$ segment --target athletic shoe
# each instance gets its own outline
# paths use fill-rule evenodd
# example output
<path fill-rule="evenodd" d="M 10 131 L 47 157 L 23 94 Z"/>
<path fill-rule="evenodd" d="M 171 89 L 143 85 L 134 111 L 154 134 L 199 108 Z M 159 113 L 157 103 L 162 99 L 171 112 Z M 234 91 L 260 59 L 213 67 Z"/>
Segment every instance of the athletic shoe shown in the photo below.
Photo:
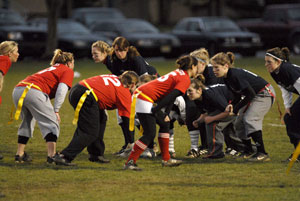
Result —
<path fill-rule="evenodd" d="M 225 154 L 223 153 L 221 153 L 217 155 L 209 155 L 209 154 L 205 156 L 202 157 L 202 159 L 220 159 L 225 157 Z"/>
<path fill-rule="evenodd" d="M 100 156 L 90 155 L 89 160 L 89 161 L 99 163 L 110 163 L 110 160 L 105 158 L 104 156 Z"/>
<path fill-rule="evenodd" d="M 241 152 L 237 154 L 237 157 L 245 159 L 248 159 L 255 155 L 255 154 L 251 152 L 252 153 L 248 152 L 244 152 L 246 151 L 242 152 Z"/>
<path fill-rule="evenodd" d="M 290 162 L 292 159 L 293 154 L 292 154 L 288 157 L 289 158 L 284 161 L 285 162 Z M 296 158 L 295 162 L 300 162 L 300 156 L 297 157 L 299 158 Z"/>
<path fill-rule="evenodd" d="M 198 149 L 199 156 L 203 155 L 208 154 L 208 150 L 206 149 Z"/>
<path fill-rule="evenodd" d="M 226 148 L 225 155 L 232 156 L 238 156 L 240 153 L 237 151 L 231 148 Z"/>
<path fill-rule="evenodd" d="M 123 169 L 126 170 L 140 171 L 143 170 L 136 165 L 138 164 L 135 164 L 133 160 L 131 160 L 126 163 L 128 164 L 125 164 Z"/>
<path fill-rule="evenodd" d="M 64 157 L 62 154 L 58 154 L 54 156 L 53 159 L 56 165 L 72 166 L 74 166 L 77 164 L 70 163 L 72 162 L 65 158 Z"/>
<path fill-rule="evenodd" d="M 162 166 L 165 167 L 173 167 L 181 165 L 183 162 L 184 161 L 180 160 L 170 158 L 168 161 L 166 161 L 162 160 Z"/>
<path fill-rule="evenodd" d="M 126 158 L 129 156 L 133 148 L 134 144 L 135 143 L 130 143 L 132 144 L 128 144 L 126 148 L 124 149 L 122 153 L 118 154 L 118 156 Z"/>
<path fill-rule="evenodd" d="M 15 156 L 15 161 L 16 163 L 31 162 L 32 160 L 32 159 L 25 151 L 24 154 L 22 156 L 16 155 Z"/>
<path fill-rule="evenodd" d="M 47 162 L 46 160 L 47 164 L 53 164 L 54 162 L 54 158 L 53 160 L 54 157 L 47 156 Z"/>
<path fill-rule="evenodd" d="M 119 155 L 124 152 L 126 147 L 124 149 L 122 146 L 121 150 L 118 151 L 112 154 L 116 155 Z"/>
<path fill-rule="evenodd" d="M 187 154 L 185 157 L 188 158 L 196 158 L 200 156 L 199 152 L 194 149 L 191 149 Z"/>
<path fill-rule="evenodd" d="M 269 154 L 266 154 L 258 152 L 259 153 L 254 154 L 253 156 L 248 159 L 248 161 L 254 162 L 259 161 L 269 161 L 271 160 L 269 156 L 267 155 Z"/>
<path fill-rule="evenodd" d="M 153 149 L 146 148 L 142 154 L 139 156 L 142 158 L 152 158 L 156 157 L 156 154 Z"/>

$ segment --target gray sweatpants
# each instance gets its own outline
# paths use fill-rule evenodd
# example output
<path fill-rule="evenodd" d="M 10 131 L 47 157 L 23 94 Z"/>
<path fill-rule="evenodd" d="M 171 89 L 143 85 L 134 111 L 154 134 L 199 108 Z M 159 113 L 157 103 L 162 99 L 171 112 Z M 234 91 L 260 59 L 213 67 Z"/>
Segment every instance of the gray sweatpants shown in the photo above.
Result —
<path fill-rule="evenodd" d="M 262 130 L 263 121 L 264 117 L 270 109 L 272 105 L 272 97 L 268 96 L 260 96 L 256 95 L 254 99 L 251 102 L 249 106 L 245 106 L 239 110 L 239 114 L 234 124 L 237 136 L 242 139 L 248 139 L 248 135 L 257 131 Z"/>
<path fill-rule="evenodd" d="M 206 130 L 208 149 L 208 154 L 211 156 L 217 156 L 224 153 L 223 150 L 224 139 L 224 135 L 223 131 L 230 123 L 234 122 L 234 121 L 236 117 L 234 116 L 229 116 L 217 122 L 213 122 L 209 124 L 206 124 Z M 220 113 L 219 111 L 214 111 L 216 112 L 209 113 L 208 115 L 212 116 L 216 115 Z"/>
<path fill-rule="evenodd" d="M 22 122 L 18 130 L 18 136 L 32 137 L 34 129 L 35 122 L 37 122 L 41 131 L 44 139 L 47 134 L 51 133 L 59 137 L 59 124 L 49 97 L 48 95 L 38 90 L 31 88 L 28 92 L 24 100 L 22 108 L 21 113 Z M 13 91 L 13 101 L 17 109 L 18 102 L 23 92 L 26 87 L 15 87 Z"/>

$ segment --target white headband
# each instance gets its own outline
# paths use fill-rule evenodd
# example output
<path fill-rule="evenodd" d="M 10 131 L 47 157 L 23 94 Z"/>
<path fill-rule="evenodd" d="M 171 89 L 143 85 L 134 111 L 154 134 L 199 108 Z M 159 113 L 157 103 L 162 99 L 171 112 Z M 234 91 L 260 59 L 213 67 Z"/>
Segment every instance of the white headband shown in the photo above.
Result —
<path fill-rule="evenodd" d="M 206 61 L 200 58 L 194 56 L 194 58 L 198 61 L 205 63 L 206 63 Z"/>
<path fill-rule="evenodd" d="M 278 60 L 283 61 L 283 59 L 281 59 L 272 54 L 268 53 L 265 54 L 268 56 L 270 56 Z"/>

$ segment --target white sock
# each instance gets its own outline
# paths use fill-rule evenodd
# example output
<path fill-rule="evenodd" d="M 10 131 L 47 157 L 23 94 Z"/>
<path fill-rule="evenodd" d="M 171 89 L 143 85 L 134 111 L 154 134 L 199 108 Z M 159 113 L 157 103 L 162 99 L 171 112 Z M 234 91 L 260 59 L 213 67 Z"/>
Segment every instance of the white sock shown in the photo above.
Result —
<path fill-rule="evenodd" d="M 191 149 L 193 149 L 197 151 L 198 151 L 198 147 L 199 141 L 200 131 L 198 130 L 192 130 L 194 131 L 189 131 L 191 143 Z"/>
<path fill-rule="evenodd" d="M 174 133 L 173 129 L 170 129 L 169 134 L 170 132 L 169 141 L 169 152 L 175 152 L 174 141 Z"/>

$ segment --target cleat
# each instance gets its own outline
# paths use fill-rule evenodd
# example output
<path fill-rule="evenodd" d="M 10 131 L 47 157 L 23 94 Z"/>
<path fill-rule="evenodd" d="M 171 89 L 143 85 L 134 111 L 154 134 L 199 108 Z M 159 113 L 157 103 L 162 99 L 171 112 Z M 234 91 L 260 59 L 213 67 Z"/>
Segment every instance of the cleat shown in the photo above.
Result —
<path fill-rule="evenodd" d="M 291 154 L 287 159 L 282 162 L 288 162 L 292 161 L 292 158 L 293 154 Z M 300 156 L 298 156 L 298 158 L 294 161 L 296 162 L 300 162 Z"/>
<path fill-rule="evenodd" d="M 62 154 L 58 154 L 54 156 L 53 159 L 56 165 L 72 166 L 73 166 L 77 165 L 70 162 L 72 161 L 70 161 L 65 158 L 64 157 Z"/>
<path fill-rule="evenodd" d="M 117 152 L 113 153 L 113 155 L 119 155 L 125 151 L 125 148 L 122 147 L 121 150 L 120 150 Z"/>
<path fill-rule="evenodd" d="M 90 155 L 89 160 L 89 161 L 99 163 L 110 163 L 110 160 L 105 158 L 104 156 L 100 156 Z"/>
<path fill-rule="evenodd" d="M 133 160 L 131 160 L 129 161 L 125 164 L 123 169 L 126 170 L 140 171 L 143 170 L 136 165 L 138 164 L 135 164 Z"/>
<path fill-rule="evenodd" d="M 194 149 L 191 149 L 187 154 L 185 157 L 188 158 L 196 158 L 200 156 L 199 152 Z"/>
<path fill-rule="evenodd" d="M 259 152 L 255 154 L 248 159 L 248 161 L 254 162 L 259 161 L 269 161 L 271 160 L 269 156 L 268 155 L 268 154 L 263 153 L 259 153 Z"/>
<path fill-rule="evenodd" d="M 243 151 L 245 152 L 238 153 L 236 156 L 240 158 L 247 159 L 251 158 L 253 155 L 256 155 L 252 152 L 247 152 Z"/>
<path fill-rule="evenodd" d="M 203 155 L 208 154 L 208 150 L 206 149 L 200 149 L 198 150 L 199 156 Z"/>
<path fill-rule="evenodd" d="M 169 153 L 171 158 L 176 158 L 176 152 L 172 152 L 170 151 Z"/>
<path fill-rule="evenodd" d="M 18 163 L 31 162 L 32 160 L 32 159 L 25 151 L 23 155 L 24 156 L 15 155 L 15 162 Z"/>
<path fill-rule="evenodd" d="M 47 162 L 46 160 L 47 164 L 53 164 L 54 162 L 54 158 L 53 160 L 54 157 L 47 156 Z"/>
<path fill-rule="evenodd" d="M 142 154 L 139 156 L 142 158 L 152 158 L 156 157 L 156 154 L 153 149 L 146 148 Z"/>
<path fill-rule="evenodd" d="M 183 162 L 184 161 L 180 160 L 170 158 L 168 161 L 166 161 L 162 160 L 162 166 L 165 167 L 173 167 L 181 165 Z"/>
<path fill-rule="evenodd" d="M 128 144 L 126 148 L 124 149 L 122 153 L 118 154 L 118 156 L 126 158 L 129 156 L 133 148 L 134 144 L 135 143 L 130 143 L 132 144 Z"/>

